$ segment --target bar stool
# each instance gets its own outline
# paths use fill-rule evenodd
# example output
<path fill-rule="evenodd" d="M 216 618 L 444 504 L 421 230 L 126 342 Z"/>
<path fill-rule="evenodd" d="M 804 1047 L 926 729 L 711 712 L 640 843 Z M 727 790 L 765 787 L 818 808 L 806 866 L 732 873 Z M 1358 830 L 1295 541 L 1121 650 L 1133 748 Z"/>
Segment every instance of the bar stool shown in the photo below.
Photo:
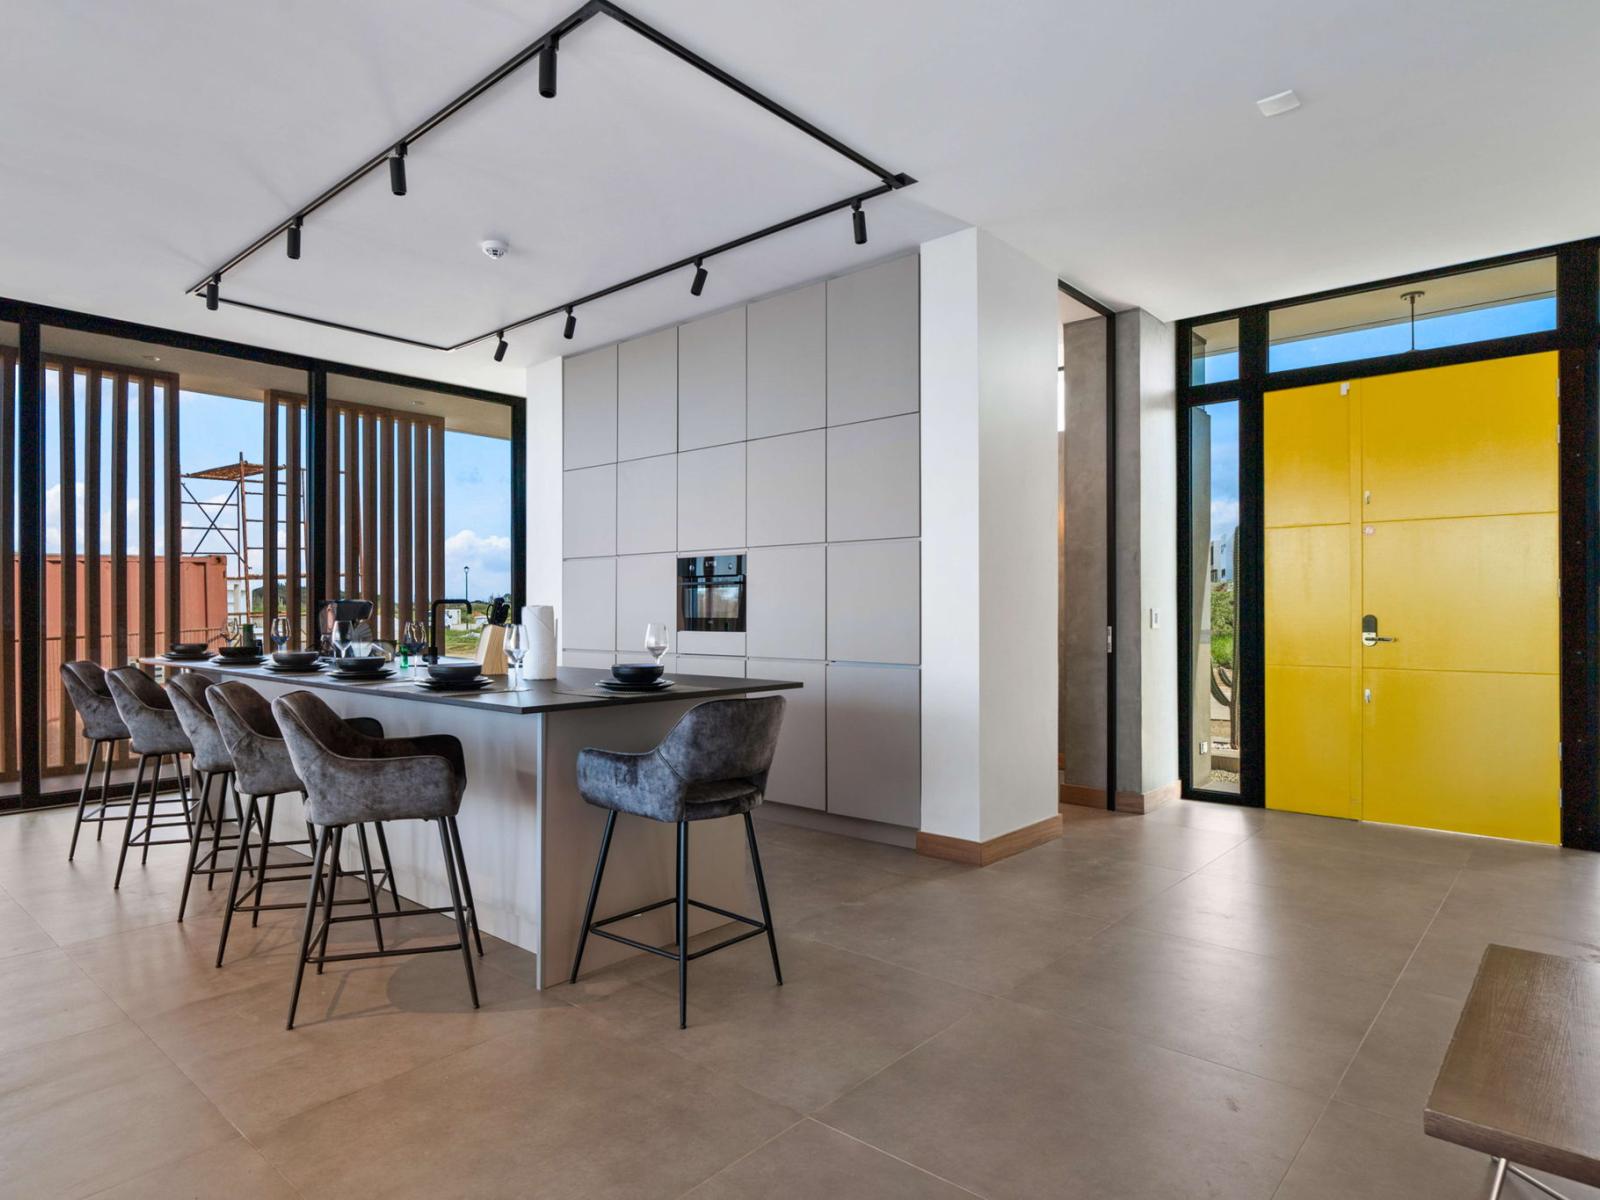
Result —
<path fill-rule="evenodd" d="M 72 862 L 82 824 L 87 821 L 97 824 L 96 841 L 100 841 L 108 810 L 115 804 L 130 803 L 109 798 L 109 779 L 116 743 L 128 740 L 129 733 L 119 714 L 106 681 L 106 674 L 99 664 L 89 660 L 77 660 L 61 664 L 60 674 L 64 688 L 79 717 L 84 737 L 90 741 L 90 753 L 86 766 L 67 861 Z M 104 747 L 104 758 L 98 803 L 94 813 L 85 813 L 94 767 Z"/>
<path fill-rule="evenodd" d="M 181 672 L 166 687 L 179 722 L 193 747 L 191 767 L 196 777 L 196 813 L 190 843 L 190 851 L 177 920 L 182 923 L 194 875 L 205 874 L 207 890 L 212 891 L 216 876 L 232 868 L 218 866 L 223 849 L 248 855 L 243 839 L 223 841 L 227 802 L 233 773 L 233 764 L 214 717 L 207 694 L 214 684 L 196 672 Z M 211 824 L 211 844 L 202 857 L 201 847 L 207 822 Z M 209 801 L 213 784 L 220 782 L 221 788 L 214 812 Z M 242 833 L 245 824 L 234 792 L 236 827 Z"/>
<path fill-rule="evenodd" d="M 149 675 L 135 667 L 118 667 L 106 672 L 106 681 L 119 713 L 130 734 L 132 749 L 140 756 L 113 888 L 119 887 L 129 847 L 137 845 L 141 848 L 141 865 L 146 863 L 151 845 L 187 844 L 193 834 L 191 805 L 180 756 L 192 754 L 192 748 L 164 689 Z M 154 837 L 157 830 L 180 827 L 180 822 L 158 818 L 174 816 L 170 810 L 158 813 L 157 802 L 163 760 L 171 757 L 179 788 L 184 839 Z M 148 763 L 154 760 L 144 827 L 138 835 L 134 834 L 140 790 Z"/>
<path fill-rule="evenodd" d="M 770 697 L 710 701 L 689 709 L 655 749 L 644 753 L 625 753 L 589 748 L 580 751 L 577 762 L 578 790 L 585 802 L 608 811 L 570 981 L 576 984 L 586 941 L 590 933 L 678 962 L 679 1028 L 686 1028 L 687 962 L 764 933 L 767 937 L 777 984 L 782 985 L 781 971 L 751 811 L 761 804 L 783 717 L 785 698 Z M 596 922 L 594 913 L 618 812 L 677 824 L 677 895 Z M 691 822 L 742 814 L 762 913 L 761 921 L 688 898 L 688 827 Z M 676 906 L 676 947 L 671 951 L 614 933 L 604 927 L 668 905 Z M 752 927 L 748 930 L 692 953 L 687 950 L 687 910 L 690 905 Z"/>
<path fill-rule="evenodd" d="M 220 735 L 233 764 L 236 797 L 241 795 L 241 852 L 235 858 L 215 966 L 222 967 L 234 913 L 250 912 L 252 926 L 258 925 L 261 911 L 298 909 L 298 903 L 264 901 L 266 885 L 317 879 L 317 875 L 304 873 L 305 862 L 271 864 L 270 851 L 274 848 L 313 848 L 315 841 L 308 822 L 306 839 L 272 840 L 276 798 L 287 793 L 305 794 L 305 787 L 296 772 L 269 701 L 245 683 L 231 680 L 211 687 L 208 696 Z M 371 909 L 375 934 L 382 945 L 382 925 L 376 920 L 379 886 L 374 880 L 364 826 L 357 830 L 367 896 L 334 901 L 340 905 L 365 904 Z M 402 912 L 385 837 L 380 825 L 377 834 L 383 876 L 390 892 L 395 912 Z M 370 736 L 381 737 L 382 727 L 375 719 L 357 718 L 352 724 Z M 258 866 L 250 864 L 251 830 L 260 831 Z M 239 890 L 244 866 L 251 866 L 252 882 L 242 895 Z M 342 873 L 335 862 L 334 884 Z"/>
<path fill-rule="evenodd" d="M 326 963 L 422 953 L 461 951 L 473 1008 L 479 1004 L 468 932 L 468 913 L 476 937 L 477 923 L 455 820 L 466 784 L 464 753 L 458 739 L 448 735 L 426 735 L 410 738 L 366 737 L 313 694 L 301 690 L 275 699 L 272 704 L 296 771 L 305 784 L 309 819 L 317 833 L 312 885 L 307 898 L 301 945 L 286 1026 L 292 1030 L 306 964 L 314 962 L 320 975 Z M 363 918 L 332 915 L 333 882 L 322 888 L 322 918 L 317 927 L 318 881 L 331 848 L 336 863 L 345 827 L 394 820 L 437 821 L 452 906 L 412 910 L 413 913 L 453 914 L 458 935 L 455 943 L 395 949 L 328 954 L 327 941 L 332 923 Z M 396 914 L 372 912 L 374 920 Z"/>

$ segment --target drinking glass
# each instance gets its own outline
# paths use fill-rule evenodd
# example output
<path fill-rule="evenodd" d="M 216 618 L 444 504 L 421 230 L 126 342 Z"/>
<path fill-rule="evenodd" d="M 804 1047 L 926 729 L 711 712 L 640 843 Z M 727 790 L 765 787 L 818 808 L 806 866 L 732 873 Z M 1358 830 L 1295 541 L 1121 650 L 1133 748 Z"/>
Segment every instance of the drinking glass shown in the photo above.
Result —
<path fill-rule="evenodd" d="M 365 620 L 354 622 L 350 637 L 351 645 L 351 653 L 353 657 L 365 657 L 370 655 L 374 640 L 374 634 L 370 623 Z"/>
<path fill-rule="evenodd" d="M 412 666 L 414 675 L 419 667 L 418 663 L 414 661 L 416 656 L 420 655 L 427 645 L 427 632 L 423 622 L 409 621 L 403 624 L 398 645 L 402 658 L 401 663 L 402 667 Z"/>
<path fill-rule="evenodd" d="M 226 639 L 228 646 L 238 645 L 241 632 L 241 624 L 239 616 L 228 616 L 226 623 Z"/>
<path fill-rule="evenodd" d="M 331 632 L 331 639 L 335 658 L 344 657 L 352 639 L 355 622 L 343 620 L 335 620 Z"/>
<path fill-rule="evenodd" d="M 520 669 L 530 645 L 530 637 L 526 627 L 519 623 L 513 623 L 506 626 L 504 646 L 511 669 L 515 688 L 520 682 Z"/>
<path fill-rule="evenodd" d="M 290 628 L 288 618 L 283 616 L 278 616 L 273 619 L 270 629 L 270 635 L 275 651 L 283 651 L 288 643 Z"/>
<path fill-rule="evenodd" d="M 665 624 L 652 622 L 647 625 L 644 640 L 644 647 L 658 665 L 669 647 L 668 628 Z"/>

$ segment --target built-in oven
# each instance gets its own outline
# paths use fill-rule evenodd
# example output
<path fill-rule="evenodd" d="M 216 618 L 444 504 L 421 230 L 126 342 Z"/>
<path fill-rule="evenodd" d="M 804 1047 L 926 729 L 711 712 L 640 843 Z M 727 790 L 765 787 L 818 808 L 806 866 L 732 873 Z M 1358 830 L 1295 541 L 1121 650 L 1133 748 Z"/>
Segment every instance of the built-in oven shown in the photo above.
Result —
<path fill-rule="evenodd" d="M 678 631 L 743 633 L 746 628 L 746 591 L 745 556 L 741 554 L 685 557 L 678 560 Z"/>

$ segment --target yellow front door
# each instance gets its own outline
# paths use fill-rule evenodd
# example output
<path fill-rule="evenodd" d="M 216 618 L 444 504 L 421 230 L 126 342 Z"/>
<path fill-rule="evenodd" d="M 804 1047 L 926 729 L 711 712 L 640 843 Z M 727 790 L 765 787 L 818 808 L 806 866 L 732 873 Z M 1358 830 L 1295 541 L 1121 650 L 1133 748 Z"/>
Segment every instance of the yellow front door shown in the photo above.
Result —
<path fill-rule="evenodd" d="M 1265 411 L 1267 803 L 1271 807 L 1546 842 L 1559 841 L 1556 355 L 1542 354 L 1268 394 Z"/>

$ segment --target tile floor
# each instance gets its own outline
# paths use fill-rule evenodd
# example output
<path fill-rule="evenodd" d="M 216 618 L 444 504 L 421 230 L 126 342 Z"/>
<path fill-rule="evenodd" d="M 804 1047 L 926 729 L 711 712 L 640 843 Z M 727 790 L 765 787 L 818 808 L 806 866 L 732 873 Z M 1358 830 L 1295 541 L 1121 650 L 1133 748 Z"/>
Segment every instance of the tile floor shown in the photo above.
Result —
<path fill-rule="evenodd" d="M 332 968 L 307 982 L 296 1032 L 281 1029 L 298 918 L 280 913 L 234 931 L 226 968 L 213 968 L 219 893 L 204 893 L 184 925 L 174 923 L 182 851 L 159 848 L 112 893 L 115 841 L 87 842 L 67 865 L 68 811 L 0 817 L 0 1197 L 487 1197 L 900 1198 L 1013 1197 L 1450 1200 L 1483 1194 L 1487 1160 L 1422 1136 L 1420 1111 L 1484 944 L 1492 940 L 1600 960 L 1600 856 L 1186 802 L 1142 818 L 1071 810 L 1064 839 L 979 872 L 764 820 L 761 828 L 787 983 L 774 989 L 764 943 L 755 940 L 692 967 L 689 1030 L 676 1030 L 672 965 L 638 960 L 540 995 L 531 988 L 531 955 L 494 940 L 480 966 L 481 1012 L 467 1007 L 459 959 L 442 955 Z"/>

